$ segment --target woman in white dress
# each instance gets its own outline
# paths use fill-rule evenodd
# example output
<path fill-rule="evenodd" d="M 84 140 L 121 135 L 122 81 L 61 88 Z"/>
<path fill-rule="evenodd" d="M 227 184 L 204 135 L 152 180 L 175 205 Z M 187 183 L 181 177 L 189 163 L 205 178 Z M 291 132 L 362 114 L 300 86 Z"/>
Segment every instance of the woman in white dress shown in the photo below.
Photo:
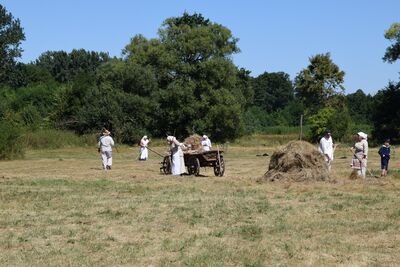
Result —
<path fill-rule="evenodd" d="M 183 153 L 182 148 L 185 147 L 183 143 L 178 142 L 176 138 L 173 136 L 168 136 L 167 139 L 168 143 L 169 143 L 172 162 L 171 163 L 172 175 L 180 175 L 186 172 Z"/>
<path fill-rule="evenodd" d="M 211 142 L 207 135 L 203 135 L 201 143 L 202 147 L 204 151 L 209 151 L 212 146 Z"/>
<path fill-rule="evenodd" d="M 144 161 L 148 159 L 148 147 L 147 149 L 148 144 L 150 141 L 146 135 L 144 136 L 143 136 L 140 142 L 140 153 L 139 160 Z"/>

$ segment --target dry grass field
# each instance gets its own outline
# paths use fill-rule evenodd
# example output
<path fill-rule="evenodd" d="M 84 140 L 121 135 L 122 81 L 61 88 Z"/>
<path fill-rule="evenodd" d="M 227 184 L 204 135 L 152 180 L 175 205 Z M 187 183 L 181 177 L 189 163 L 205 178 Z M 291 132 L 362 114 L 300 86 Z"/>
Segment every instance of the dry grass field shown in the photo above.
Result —
<path fill-rule="evenodd" d="M 257 178 L 261 177 L 267 169 L 269 157 L 257 157 L 256 154 L 272 153 L 273 147 L 230 147 L 225 156 L 227 170 L 224 177 L 215 177 L 211 169 L 202 169 L 200 177 L 183 176 L 178 178 L 159 174 L 159 158 L 150 152 L 151 159 L 146 162 L 136 161 L 137 151 L 121 146 L 119 153 L 115 152 L 113 170 L 106 172 L 101 170 L 99 157 L 95 149 L 77 148 L 28 152 L 24 160 L 0 162 L 0 266 L 288 266 L 398 266 L 400 262 L 400 198 L 399 159 L 392 160 L 392 168 L 398 171 L 387 179 L 348 180 L 350 155 L 344 148 L 337 151 L 333 171 L 336 180 L 332 183 L 258 183 Z M 372 149 L 369 166 L 377 172 L 379 162 L 376 151 Z M 161 152 L 163 148 L 158 146 L 157 151 Z"/>

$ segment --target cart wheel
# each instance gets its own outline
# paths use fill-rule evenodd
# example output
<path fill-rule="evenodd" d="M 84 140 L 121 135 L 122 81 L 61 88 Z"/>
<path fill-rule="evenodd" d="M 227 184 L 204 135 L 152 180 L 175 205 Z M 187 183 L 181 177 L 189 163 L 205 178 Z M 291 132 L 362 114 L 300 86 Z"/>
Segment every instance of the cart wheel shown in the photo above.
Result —
<path fill-rule="evenodd" d="M 163 173 L 167 175 L 172 173 L 171 166 L 171 160 L 169 156 L 166 156 L 161 164 L 162 164 L 162 165 L 160 169 Z"/>
<path fill-rule="evenodd" d="M 189 161 L 188 167 L 187 165 L 189 175 L 193 175 L 198 176 L 200 172 L 200 163 L 198 158 L 191 158 Z"/>
<path fill-rule="evenodd" d="M 220 176 L 221 178 L 224 174 L 225 170 L 225 165 L 224 160 L 222 156 L 220 156 L 220 162 L 217 158 L 216 164 L 214 166 L 214 172 L 215 176 Z"/>

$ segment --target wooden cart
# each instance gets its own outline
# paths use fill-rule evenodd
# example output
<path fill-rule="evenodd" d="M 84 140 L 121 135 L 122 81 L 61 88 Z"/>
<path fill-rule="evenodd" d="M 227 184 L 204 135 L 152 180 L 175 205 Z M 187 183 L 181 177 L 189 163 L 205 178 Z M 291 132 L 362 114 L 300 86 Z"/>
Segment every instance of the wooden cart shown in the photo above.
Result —
<path fill-rule="evenodd" d="M 208 151 L 184 151 L 184 159 L 188 174 L 198 176 L 200 173 L 200 167 L 213 167 L 215 176 L 223 177 L 225 170 L 225 164 L 223 156 L 223 150 L 212 150 Z M 171 157 L 166 155 L 161 163 L 160 171 L 166 174 L 171 174 Z"/>

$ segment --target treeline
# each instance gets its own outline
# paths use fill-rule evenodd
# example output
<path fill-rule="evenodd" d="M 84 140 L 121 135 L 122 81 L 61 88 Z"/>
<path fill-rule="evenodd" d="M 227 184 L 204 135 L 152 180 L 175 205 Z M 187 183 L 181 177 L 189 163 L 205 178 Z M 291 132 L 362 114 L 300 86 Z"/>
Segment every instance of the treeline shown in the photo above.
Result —
<path fill-rule="evenodd" d="M 2 137 L 2 151 L 18 140 L 19 133 L 41 129 L 58 129 L 72 131 L 80 135 L 97 133 L 103 127 L 109 128 L 120 142 L 134 143 L 145 133 L 159 138 L 172 133 L 181 138 L 195 132 L 208 134 L 216 141 L 230 140 L 245 134 L 262 133 L 272 126 L 297 126 L 301 115 L 311 130 L 309 138 L 316 139 L 327 127 L 336 134 L 336 138 L 344 139 L 361 127 L 374 127 L 374 136 L 378 138 L 389 137 L 399 140 L 399 107 L 400 83 L 390 84 L 373 96 L 364 94 L 362 90 L 346 95 L 342 86 L 345 73 L 332 61 L 329 53 L 312 56 L 308 65 L 292 80 L 285 72 L 265 73 L 253 78 L 249 71 L 234 65 L 232 55 L 239 52 L 238 42 L 229 29 L 198 14 L 185 13 L 181 16 L 166 19 L 159 29 L 158 38 L 148 39 L 141 35 L 135 35 L 122 51 L 122 57 L 111 57 L 105 52 L 96 52 L 77 49 L 70 52 L 60 51 L 46 51 L 34 61 L 27 64 L 16 62 L 22 53 L 21 44 L 25 37 L 20 23 L 0 4 L 0 129 L 8 134 Z"/>

